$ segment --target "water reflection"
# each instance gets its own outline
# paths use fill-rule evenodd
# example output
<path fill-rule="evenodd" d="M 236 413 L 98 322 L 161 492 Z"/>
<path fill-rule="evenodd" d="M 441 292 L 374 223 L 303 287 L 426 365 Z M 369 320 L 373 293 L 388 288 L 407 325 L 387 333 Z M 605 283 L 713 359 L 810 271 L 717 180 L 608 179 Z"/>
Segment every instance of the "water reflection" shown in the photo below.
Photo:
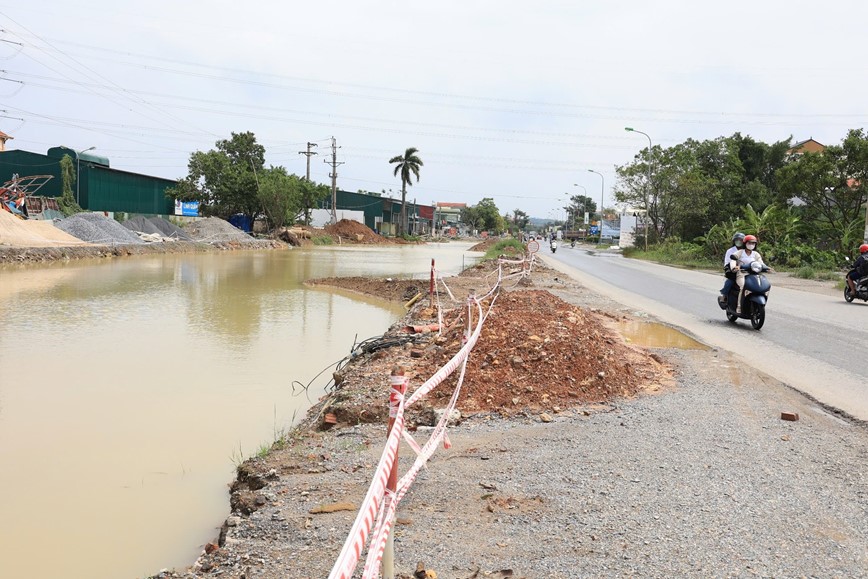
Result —
<path fill-rule="evenodd" d="M 460 270 L 464 245 L 366 249 L 346 248 L 139 257 L 95 263 L 68 263 L 28 269 L 0 268 L 0 465 L 0 495 L 5 496 L 0 537 L 0 577 L 136 577 L 165 567 L 189 564 L 228 512 L 226 485 L 232 478 L 232 456 L 250 455 L 306 410 L 307 399 L 291 396 L 291 381 L 307 382 L 320 370 L 347 354 L 357 334 L 360 340 L 383 332 L 402 312 L 401 306 L 306 288 L 301 284 L 307 278 L 340 275 L 426 275 L 433 256 L 444 272 Z M 314 400 L 321 394 L 322 382 L 310 394 Z"/>

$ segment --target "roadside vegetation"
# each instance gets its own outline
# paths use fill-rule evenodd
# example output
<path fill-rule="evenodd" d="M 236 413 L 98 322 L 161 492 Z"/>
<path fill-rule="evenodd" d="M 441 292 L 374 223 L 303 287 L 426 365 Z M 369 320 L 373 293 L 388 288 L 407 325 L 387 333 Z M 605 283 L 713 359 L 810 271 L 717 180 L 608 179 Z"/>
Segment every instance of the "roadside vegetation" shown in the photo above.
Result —
<path fill-rule="evenodd" d="M 483 257 L 483 261 L 496 259 L 503 256 L 512 257 L 519 257 L 524 255 L 525 249 L 524 244 L 515 239 L 507 239 L 498 242 L 486 251 Z"/>
<path fill-rule="evenodd" d="M 840 144 L 827 146 L 820 152 L 792 151 L 792 139 L 767 144 L 739 134 L 703 141 L 689 140 L 667 148 L 657 146 L 643 149 L 632 163 L 616 168 L 618 178 L 614 198 L 640 212 L 647 209 L 648 231 L 648 251 L 641 226 L 635 244 L 625 255 L 686 266 L 718 269 L 734 232 L 757 235 L 763 260 L 777 270 L 791 272 L 805 279 L 837 280 L 848 259 L 854 260 L 865 231 L 868 194 L 868 137 L 862 129 L 849 131 Z"/>

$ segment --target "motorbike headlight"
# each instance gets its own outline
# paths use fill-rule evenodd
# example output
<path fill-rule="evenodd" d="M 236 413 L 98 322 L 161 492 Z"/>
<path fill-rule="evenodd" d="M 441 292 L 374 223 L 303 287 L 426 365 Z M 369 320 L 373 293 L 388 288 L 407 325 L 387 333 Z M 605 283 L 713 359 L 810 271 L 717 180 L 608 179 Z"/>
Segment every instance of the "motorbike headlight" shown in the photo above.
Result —
<path fill-rule="evenodd" d="M 750 264 L 750 268 L 753 273 L 760 273 L 762 270 L 762 264 L 758 262 L 755 261 Z"/>

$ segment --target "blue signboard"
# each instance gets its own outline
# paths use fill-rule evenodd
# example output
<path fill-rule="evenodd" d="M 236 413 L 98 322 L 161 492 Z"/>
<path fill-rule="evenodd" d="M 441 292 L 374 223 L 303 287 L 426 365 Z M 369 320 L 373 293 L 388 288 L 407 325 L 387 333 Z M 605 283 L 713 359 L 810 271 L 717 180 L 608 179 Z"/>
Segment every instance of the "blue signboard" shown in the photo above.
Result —
<path fill-rule="evenodd" d="M 184 202 L 179 200 L 175 200 L 175 209 L 174 211 L 175 215 L 188 216 L 199 216 L 199 201 Z"/>
<path fill-rule="evenodd" d="M 589 229 L 589 233 L 592 235 L 597 235 L 599 232 L 599 226 L 595 225 L 591 225 Z"/>

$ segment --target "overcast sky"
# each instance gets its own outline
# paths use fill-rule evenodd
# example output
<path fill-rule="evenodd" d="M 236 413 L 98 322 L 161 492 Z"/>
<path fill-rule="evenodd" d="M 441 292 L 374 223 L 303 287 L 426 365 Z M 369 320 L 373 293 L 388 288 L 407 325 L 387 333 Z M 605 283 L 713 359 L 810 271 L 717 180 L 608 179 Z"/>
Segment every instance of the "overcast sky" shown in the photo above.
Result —
<path fill-rule="evenodd" d="M 303 2 L 173 1 L 33 0 L 0 2 L 0 115 L 0 129 L 14 137 L 7 147 L 42 153 L 58 144 L 81 150 L 93 146 L 117 168 L 174 179 L 184 176 L 190 152 L 209 149 L 232 132 L 253 131 L 267 152 L 266 162 L 304 176 L 305 157 L 298 154 L 309 140 L 319 145 L 311 164 L 311 179 L 327 184 L 331 136 L 338 143 L 338 186 L 343 190 L 401 191 L 387 160 L 414 145 L 426 165 L 407 196 L 425 204 L 440 201 L 476 203 L 491 196 L 503 214 L 518 208 L 535 217 L 553 217 L 568 194 L 585 193 L 611 206 L 616 166 L 628 163 L 649 141 L 641 134 L 624 132 L 627 125 L 648 133 L 655 144 L 670 146 L 689 138 L 706 139 L 741 132 L 763 141 L 816 139 L 825 144 L 839 143 L 848 129 L 864 127 L 868 118 L 865 28 L 868 4 L 855 1 L 732 1 L 716 4 L 693 1 L 578 1 Z"/>

